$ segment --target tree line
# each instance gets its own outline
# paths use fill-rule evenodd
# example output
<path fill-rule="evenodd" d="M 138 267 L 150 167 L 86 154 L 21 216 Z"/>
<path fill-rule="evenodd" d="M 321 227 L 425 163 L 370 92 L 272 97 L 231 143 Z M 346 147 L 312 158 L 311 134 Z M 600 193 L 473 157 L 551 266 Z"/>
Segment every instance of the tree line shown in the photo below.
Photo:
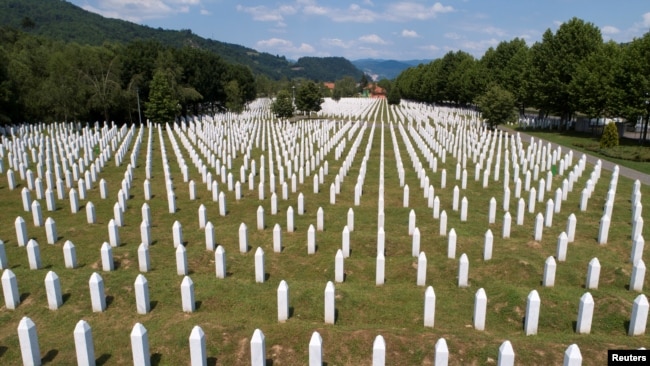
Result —
<path fill-rule="evenodd" d="M 256 81 L 250 69 L 245 66 L 227 63 L 213 52 L 193 47 L 176 48 L 165 46 L 153 40 L 137 41 L 126 44 L 107 43 L 101 46 L 82 45 L 75 43 L 66 43 L 39 36 L 34 36 L 9 28 L 0 28 L 0 123 L 11 123 L 49 121 L 111 121 L 138 122 L 138 103 L 143 117 L 156 122 L 169 122 L 181 114 L 222 111 L 226 110 L 238 112 L 257 96 Z"/>
<path fill-rule="evenodd" d="M 534 109 L 541 116 L 555 115 L 560 117 L 562 128 L 578 114 L 589 118 L 608 117 L 621 117 L 632 123 L 642 119 L 647 123 L 650 95 L 650 32 L 623 45 L 612 41 L 604 42 L 600 29 L 593 24 L 574 17 L 563 24 L 554 32 L 547 28 L 541 40 L 530 46 L 521 38 L 501 42 L 494 48 L 489 48 L 481 58 L 477 59 L 463 51 L 450 51 L 441 58 L 406 70 L 396 78 L 395 85 L 400 91 L 402 98 L 429 103 L 448 103 L 460 105 L 469 105 L 498 95 L 510 98 L 521 115 L 528 109 Z"/>

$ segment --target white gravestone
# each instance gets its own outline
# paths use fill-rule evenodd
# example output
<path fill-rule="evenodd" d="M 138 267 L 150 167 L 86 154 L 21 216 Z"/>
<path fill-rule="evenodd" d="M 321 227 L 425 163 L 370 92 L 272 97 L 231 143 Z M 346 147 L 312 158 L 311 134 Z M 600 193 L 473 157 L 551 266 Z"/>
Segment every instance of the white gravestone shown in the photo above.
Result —
<path fill-rule="evenodd" d="M 373 355 L 372 366 L 384 366 L 386 362 L 386 346 L 384 338 L 379 334 L 375 339 L 373 343 Z"/>
<path fill-rule="evenodd" d="M 322 338 L 318 332 L 314 331 L 310 340 L 309 345 L 309 366 L 323 366 L 322 358 L 323 360 Z"/>
<path fill-rule="evenodd" d="M 641 335 L 645 334 L 648 317 L 649 309 L 649 305 L 647 297 L 643 294 L 641 294 L 636 297 L 634 301 L 629 325 L 628 334 L 630 336 L 634 336 Z"/>
<path fill-rule="evenodd" d="M 434 290 L 432 286 L 428 286 L 425 292 L 424 311 L 424 326 L 434 328 L 435 314 L 436 296 Z"/>
<path fill-rule="evenodd" d="M 185 276 L 181 284 L 182 311 L 187 313 L 191 313 L 195 311 L 195 303 L 194 286 L 193 282 L 189 276 Z"/>
<path fill-rule="evenodd" d="M 288 320 L 290 314 L 289 299 L 289 289 L 288 285 L 285 280 L 281 280 L 279 285 L 277 289 L 277 298 L 278 318 L 278 322 L 284 322 Z"/>
<path fill-rule="evenodd" d="M 136 310 L 138 314 L 145 314 L 149 313 L 150 309 L 149 291 L 148 282 L 146 278 L 142 274 L 138 274 L 134 283 L 134 287 L 136 303 Z"/>
<path fill-rule="evenodd" d="M 581 334 L 589 334 L 591 329 L 593 313 L 594 309 L 594 301 L 592 295 L 587 291 L 580 299 L 579 309 L 577 318 L 576 327 L 576 333 Z"/>
<path fill-rule="evenodd" d="M 134 326 L 130 335 L 133 363 L 134 365 L 143 366 L 151 366 L 151 357 L 149 353 L 149 347 L 148 332 L 146 328 L 140 323 L 136 323 Z"/>
<path fill-rule="evenodd" d="M 104 283 L 102 278 L 99 274 L 95 272 L 91 276 L 89 280 L 89 284 L 91 303 L 93 312 L 102 312 L 106 310 L 106 297 L 104 291 Z"/>
<path fill-rule="evenodd" d="M 147 272 L 151 269 L 149 252 L 149 248 L 147 244 L 143 243 L 142 242 L 139 246 L 137 251 L 138 255 L 138 263 L 139 271 L 142 272 Z"/>
<path fill-rule="evenodd" d="M 59 278 L 53 271 L 49 271 L 46 276 L 44 281 L 45 285 L 47 298 L 48 302 L 48 306 L 50 310 L 57 310 L 63 303 L 62 297 L 61 286 Z"/>
<path fill-rule="evenodd" d="M 538 293 L 536 290 L 532 290 L 529 294 L 527 298 L 527 302 L 525 320 L 524 325 L 525 335 L 533 335 L 537 334 L 538 328 L 538 322 L 539 318 L 541 301 Z"/>
<path fill-rule="evenodd" d="M 468 287 L 469 285 L 468 281 L 469 275 L 469 261 L 467 255 L 463 253 L 460 258 L 459 262 L 458 281 L 458 287 Z"/>
<path fill-rule="evenodd" d="M 335 324 L 335 289 L 334 284 L 330 281 L 328 281 L 324 292 L 324 320 L 326 324 Z"/>
<path fill-rule="evenodd" d="M 20 321 L 17 329 L 23 365 L 41 365 L 41 357 L 36 326 L 32 320 L 25 316 Z"/>
<path fill-rule="evenodd" d="M 225 250 L 220 244 L 215 251 L 215 271 L 216 277 L 222 279 L 226 278 L 227 274 L 226 269 L 226 257 Z"/>
<path fill-rule="evenodd" d="M 250 366 L 267 366 L 266 357 L 265 337 L 263 333 L 260 329 L 255 329 L 252 337 L 250 343 L 251 361 Z"/>
<path fill-rule="evenodd" d="M 190 356 L 191 366 L 207 366 L 207 360 L 206 347 L 205 334 L 200 326 L 194 326 L 190 334 L 189 339 Z"/>
<path fill-rule="evenodd" d="M 73 332 L 74 338 L 77 363 L 80 366 L 94 366 L 95 364 L 94 346 L 91 327 L 85 320 L 80 320 L 76 325 Z"/>
<path fill-rule="evenodd" d="M 2 276 L 2 286 L 6 309 L 14 310 L 20 303 L 20 296 L 19 296 L 17 279 L 14 273 L 9 269 L 4 269 Z"/>
<path fill-rule="evenodd" d="M 597 258 L 593 258 L 589 263 L 588 267 L 586 280 L 585 287 L 587 289 L 597 289 L 598 287 L 600 272 L 601 266 L 599 261 Z"/>
<path fill-rule="evenodd" d="M 475 295 L 474 309 L 473 324 L 475 329 L 481 331 L 485 330 L 486 315 L 487 305 L 487 297 L 484 289 L 480 288 Z"/>

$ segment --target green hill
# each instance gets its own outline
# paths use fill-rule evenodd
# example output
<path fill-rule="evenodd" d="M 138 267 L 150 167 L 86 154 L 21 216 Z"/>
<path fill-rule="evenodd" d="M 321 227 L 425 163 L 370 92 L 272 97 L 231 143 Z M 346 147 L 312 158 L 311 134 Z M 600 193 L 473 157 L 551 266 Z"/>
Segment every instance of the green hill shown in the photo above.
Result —
<path fill-rule="evenodd" d="M 295 66 L 285 58 L 238 45 L 203 38 L 195 34 L 190 30 L 168 30 L 139 25 L 128 21 L 107 18 L 88 11 L 62 0 L 0 0 L 0 25 L 19 29 L 31 34 L 40 35 L 67 42 L 76 42 L 81 44 L 100 45 L 106 42 L 128 43 L 138 40 L 155 40 L 166 46 L 180 47 L 189 46 L 208 50 L 217 54 L 227 62 L 245 65 L 256 74 L 263 74 L 273 79 L 300 77 L 316 80 L 335 80 L 343 76 L 359 77 L 362 73 L 347 60 L 340 58 L 316 58 L 310 57 L 308 61 L 299 60 Z M 335 65 L 329 65 L 333 60 Z"/>

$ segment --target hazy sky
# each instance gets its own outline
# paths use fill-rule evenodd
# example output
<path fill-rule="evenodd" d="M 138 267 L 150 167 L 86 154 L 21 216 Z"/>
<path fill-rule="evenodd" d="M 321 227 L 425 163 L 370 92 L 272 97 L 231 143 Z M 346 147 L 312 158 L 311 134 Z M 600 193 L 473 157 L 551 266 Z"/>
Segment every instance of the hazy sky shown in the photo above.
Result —
<path fill-rule="evenodd" d="M 560 24 L 576 16 L 599 27 L 604 39 L 625 43 L 650 31 L 650 0 L 448 0 L 434 1 L 412 0 L 403 1 L 359 0 L 355 2 L 335 0 L 269 0 L 67 0 L 72 3 L 107 17 L 122 19 L 145 25 L 167 29 L 189 29 L 203 37 L 240 45 L 294 59 L 304 56 L 342 56 L 352 60 L 363 58 L 377 58 L 403 60 L 439 58 L 450 50 L 463 50 L 480 58 L 489 47 L 516 37 L 525 39 L 530 45 L 539 40 L 546 29 L 556 30 Z"/>

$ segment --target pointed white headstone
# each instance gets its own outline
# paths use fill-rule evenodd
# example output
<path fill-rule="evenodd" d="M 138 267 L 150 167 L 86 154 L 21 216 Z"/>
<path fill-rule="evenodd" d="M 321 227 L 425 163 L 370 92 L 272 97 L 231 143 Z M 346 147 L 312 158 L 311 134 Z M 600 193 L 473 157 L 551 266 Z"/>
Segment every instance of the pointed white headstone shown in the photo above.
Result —
<path fill-rule="evenodd" d="M 89 280 L 89 284 L 91 303 L 93 312 L 102 312 L 106 310 L 106 297 L 104 291 L 104 283 L 102 277 L 98 273 L 94 272 L 91 276 Z"/>
<path fill-rule="evenodd" d="M 149 313 L 150 309 L 149 291 L 147 279 L 140 273 L 136 278 L 134 283 L 134 287 L 136 303 L 136 309 L 138 314 L 145 314 Z"/>
<path fill-rule="evenodd" d="M 32 320 L 25 316 L 20 321 L 17 329 L 23 365 L 41 365 L 41 357 L 36 326 Z"/>
<path fill-rule="evenodd" d="M 486 315 L 487 307 L 487 297 L 484 289 L 480 288 L 475 295 L 474 310 L 473 323 L 475 330 L 485 330 Z"/>
<path fill-rule="evenodd" d="M 130 335 L 132 352 L 133 363 L 134 365 L 151 366 L 151 357 L 149 351 L 149 347 L 148 332 L 146 328 L 140 323 L 136 323 L 134 326 Z"/>
<path fill-rule="evenodd" d="M 191 366 L 207 366 L 207 360 L 206 347 L 205 334 L 199 325 L 193 327 L 189 337 L 190 356 Z"/>
<path fill-rule="evenodd" d="M 250 342 L 251 360 L 251 366 L 266 366 L 266 356 L 265 337 L 263 333 L 260 329 L 255 329 L 252 337 Z"/>
<path fill-rule="evenodd" d="M 527 303 L 525 316 L 524 329 L 526 335 L 533 335 L 537 334 L 538 328 L 538 322 L 539 318 L 541 301 L 538 293 L 536 290 L 532 290 L 529 294 L 527 298 Z"/>
<path fill-rule="evenodd" d="M 577 318 L 576 327 L 576 333 L 581 334 L 589 334 L 591 329 L 593 313 L 594 309 L 594 301 L 592 295 L 587 291 L 580 299 L 579 309 Z"/>
<path fill-rule="evenodd" d="M 185 276 L 181 284 L 181 288 L 182 308 L 183 312 L 190 313 L 195 312 L 195 305 L 194 284 L 189 276 Z"/>
<path fill-rule="evenodd" d="M 20 296 L 19 296 L 17 279 L 14 273 L 9 269 L 4 269 L 1 280 L 5 304 L 6 309 L 14 310 L 20 303 Z"/>
<path fill-rule="evenodd" d="M 649 305 L 647 297 L 643 294 L 641 294 L 636 297 L 634 301 L 629 325 L 628 334 L 630 336 L 634 336 L 641 335 L 645 334 L 648 317 L 649 309 Z"/>
<path fill-rule="evenodd" d="M 324 320 L 326 324 L 335 324 L 335 289 L 334 284 L 330 281 L 328 281 L 324 292 Z"/>
<path fill-rule="evenodd" d="M 49 271 L 46 276 L 44 281 L 45 285 L 47 298 L 48 302 L 48 306 L 50 310 L 56 310 L 63 304 L 62 297 L 61 286 L 59 278 L 53 271 Z"/>
<path fill-rule="evenodd" d="M 94 366 L 95 364 L 94 346 L 91 327 L 85 320 L 80 320 L 76 325 L 73 332 L 75 345 L 77 365 L 82 366 Z"/>

